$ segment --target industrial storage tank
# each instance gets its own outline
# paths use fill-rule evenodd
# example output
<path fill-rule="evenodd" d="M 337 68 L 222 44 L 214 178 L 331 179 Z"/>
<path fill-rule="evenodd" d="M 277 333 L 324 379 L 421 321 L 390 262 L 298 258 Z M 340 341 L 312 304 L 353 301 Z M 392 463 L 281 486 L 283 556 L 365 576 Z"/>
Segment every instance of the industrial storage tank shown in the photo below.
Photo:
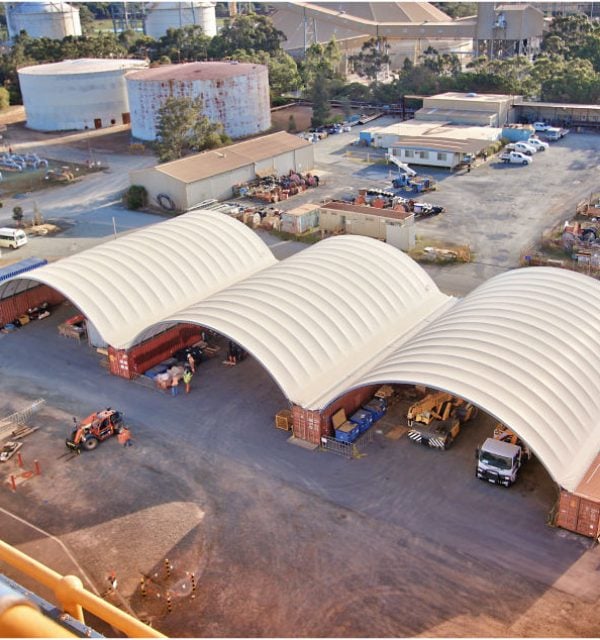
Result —
<path fill-rule="evenodd" d="M 200 97 L 204 103 L 202 113 L 212 121 L 222 123 L 227 134 L 233 138 L 256 134 L 270 128 L 271 124 L 268 69 L 263 65 L 230 61 L 216 62 L 196 62 L 177 65 L 166 65 L 128 74 L 126 79 L 131 113 L 132 135 L 142 140 L 150 141 L 156 139 L 156 123 L 158 111 L 169 97 Z"/>
<path fill-rule="evenodd" d="M 211 37 L 215 36 L 217 32 L 215 7 L 217 2 L 206 0 L 203 1 L 156 2 L 147 7 L 145 23 L 145 34 L 157 39 L 164 36 L 168 28 L 180 28 L 187 25 L 198 25 L 202 27 L 204 34 Z"/>
<path fill-rule="evenodd" d="M 116 124 L 126 124 L 130 122 L 129 107 L 125 75 L 128 71 L 147 68 L 148 63 L 140 60 L 126 59 L 78 59 L 26 67 L 18 70 L 19 81 L 27 118 L 27 128 L 43 131 L 79 130 L 107 127 Z"/>
<path fill-rule="evenodd" d="M 45 37 L 53 39 L 62 39 L 67 36 L 82 36 L 79 13 L 79 9 L 73 7 L 66 2 L 56 1 L 47 1 L 45 2 L 19 2 L 6 4 L 6 18 L 9 37 L 11 39 L 18 35 L 23 29 L 30 37 L 39 38 Z"/>

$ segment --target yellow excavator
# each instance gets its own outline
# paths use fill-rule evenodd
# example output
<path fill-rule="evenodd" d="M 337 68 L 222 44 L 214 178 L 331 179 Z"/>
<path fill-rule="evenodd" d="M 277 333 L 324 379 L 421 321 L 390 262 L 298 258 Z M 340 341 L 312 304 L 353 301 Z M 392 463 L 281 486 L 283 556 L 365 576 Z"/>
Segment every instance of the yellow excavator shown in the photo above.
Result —
<path fill-rule="evenodd" d="M 477 408 L 461 399 L 444 392 L 436 392 L 427 395 L 408 409 L 407 416 L 408 426 L 411 427 L 407 436 L 414 442 L 434 448 L 447 449 L 458 435 L 462 424 L 477 416 Z"/>

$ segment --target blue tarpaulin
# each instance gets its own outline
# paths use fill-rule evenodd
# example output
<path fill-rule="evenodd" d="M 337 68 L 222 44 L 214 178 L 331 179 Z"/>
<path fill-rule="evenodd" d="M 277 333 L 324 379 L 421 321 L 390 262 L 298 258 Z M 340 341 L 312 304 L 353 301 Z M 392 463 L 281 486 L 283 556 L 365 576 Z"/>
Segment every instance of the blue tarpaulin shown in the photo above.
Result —
<path fill-rule="evenodd" d="M 49 262 L 45 259 L 31 257 L 19 261 L 6 267 L 0 268 L 0 282 L 3 282 L 23 273 L 37 268 L 41 266 L 45 265 Z"/>

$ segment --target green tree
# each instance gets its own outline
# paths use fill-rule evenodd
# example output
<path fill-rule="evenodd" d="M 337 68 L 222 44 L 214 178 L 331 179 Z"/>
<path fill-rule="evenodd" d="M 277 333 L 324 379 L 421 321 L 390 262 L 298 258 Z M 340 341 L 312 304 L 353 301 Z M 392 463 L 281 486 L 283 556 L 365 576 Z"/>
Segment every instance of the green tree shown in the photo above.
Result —
<path fill-rule="evenodd" d="M 137 210 L 147 205 L 148 195 L 146 188 L 140 185 L 131 185 L 126 193 L 125 200 L 127 208 L 131 210 Z"/>
<path fill-rule="evenodd" d="M 168 29 L 165 35 L 161 37 L 156 46 L 150 45 L 149 49 L 152 52 L 151 59 L 157 59 L 163 56 L 167 56 L 172 60 L 178 62 L 200 61 L 208 59 L 208 49 L 211 41 L 210 37 L 205 35 L 202 29 L 199 25 L 187 25 L 181 28 Z"/>
<path fill-rule="evenodd" d="M 311 94 L 316 78 L 326 78 L 329 83 L 343 85 L 343 79 L 337 70 L 341 59 L 341 52 L 338 44 L 334 37 L 327 44 L 317 43 L 313 44 L 307 49 L 304 59 L 299 68 L 307 93 Z"/>
<path fill-rule="evenodd" d="M 381 72 L 386 69 L 390 62 L 389 50 L 390 48 L 386 38 L 378 37 L 374 37 L 363 43 L 359 53 L 348 57 L 355 72 L 362 77 L 366 77 L 376 83 Z"/>
<path fill-rule="evenodd" d="M 422 62 L 422 66 L 432 71 L 436 74 L 447 76 L 456 76 L 461 70 L 460 62 L 456 54 L 441 54 L 434 48 L 430 46 L 424 51 L 421 57 Z"/>
<path fill-rule="evenodd" d="M 311 126 L 316 127 L 321 126 L 327 122 L 331 114 L 329 101 L 331 96 L 330 85 L 330 81 L 323 72 L 318 72 L 314 77 L 313 87 L 312 85 L 310 96 L 312 103 L 312 109 Z"/>
<path fill-rule="evenodd" d="M 212 39 L 208 50 L 210 58 L 222 59 L 233 54 L 236 50 L 259 51 L 264 51 L 270 54 L 274 54 L 281 49 L 281 45 L 286 39 L 284 33 L 275 28 L 270 18 L 267 16 L 251 13 L 243 15 L 238 15 L 230 19 L 226 19 L 224 25 L 219 34 Z"/>
<path fill-rule="evenodd" d="M 201 98 L 175 97 L 169 97 L 158 111 L 157 123 L 157 138 L 155 148 L 161 163 L 180 158 L 190 151 L 199 151 L 220 146 L 224 140 L 222 123 L 210 123 L 207 117 L 202 115 L 203 105 Z"/>
<path fill-rule="evenodd" d="M 245 63 L 252 63 L 266 65 L 268 68 L 270 92 L 272 101 L 286 93 L 298 90 L 301 86 L 302 82 L 297 65 L 294 59 L 282 50 L 278 51 L 274 54 L 270 54 L 264 51 L 251 52 L 246 50 L 235 51 L 228 59 L 234 60 Z"/>
<path fill-rule="evenodd" d="M 477 2 L 433 2 L 432 4 L 445 13 L 452 19 L 460 18 L 468 16 L 473 16 L 477 14 Z"/>
<path fill-rule="evenodd" d="M 82 4 L 78 6 L 79 10 L 79 16 L 81 25 L 82 33 L 87 34 L 93 33 L 95 29 L 95 17 L 93 13 L 86 4 Z"/>

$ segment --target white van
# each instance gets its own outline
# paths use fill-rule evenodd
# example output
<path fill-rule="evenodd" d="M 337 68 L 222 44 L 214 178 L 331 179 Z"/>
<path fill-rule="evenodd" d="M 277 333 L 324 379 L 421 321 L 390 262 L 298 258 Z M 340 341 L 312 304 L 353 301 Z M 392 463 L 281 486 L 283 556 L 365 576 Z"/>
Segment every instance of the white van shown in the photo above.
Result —
<path fill-rule="evenodd" d="M 16 249 L 26 244 L 28 240 L 24 231 L 19 229 L 7 228 L 0 228 L 0 247 L 6 247 Z"/>

